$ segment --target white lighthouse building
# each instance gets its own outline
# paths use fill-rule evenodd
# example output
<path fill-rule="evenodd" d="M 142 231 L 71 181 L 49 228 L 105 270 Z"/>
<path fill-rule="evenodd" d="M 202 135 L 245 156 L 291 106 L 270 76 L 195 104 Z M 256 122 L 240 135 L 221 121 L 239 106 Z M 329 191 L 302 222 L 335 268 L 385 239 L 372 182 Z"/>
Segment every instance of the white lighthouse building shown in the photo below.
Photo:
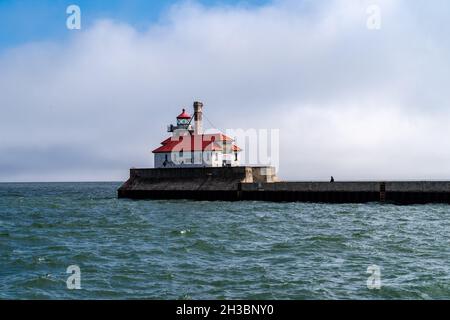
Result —
<path fill-rule="evenodd" d="M 152 151 L 154 155 L 154 164 L 155 168 L 187 167 L 210 167 L 239 166 L 241 149 L 235 144 L 233 139 L 221 133 L 214 133 L 204 134 L 202 126 L 202 114 L 203 104 L 200 102 L 194 102 L 194 115 L 191 117 L 183 108 L 182 113 L 177 116 L 177 125 L 168 125 L 168 132 L 172 132 L 172 136 L 161 142 L 161 146 Z"/>

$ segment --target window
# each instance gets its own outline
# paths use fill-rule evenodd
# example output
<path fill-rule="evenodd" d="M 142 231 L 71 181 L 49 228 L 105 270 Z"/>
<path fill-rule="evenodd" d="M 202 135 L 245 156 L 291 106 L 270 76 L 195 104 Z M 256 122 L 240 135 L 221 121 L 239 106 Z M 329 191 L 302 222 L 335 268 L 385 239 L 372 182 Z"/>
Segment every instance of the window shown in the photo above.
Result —
<path fill-rule="evenodd" d="M 218 153 L 215 153 L 215 160 L 218 161 Z"/>
<path fill-rule="evenodd" d="M 195 161 L 194 152 L 191 152 L 191 162 L 193 165 Z"/>

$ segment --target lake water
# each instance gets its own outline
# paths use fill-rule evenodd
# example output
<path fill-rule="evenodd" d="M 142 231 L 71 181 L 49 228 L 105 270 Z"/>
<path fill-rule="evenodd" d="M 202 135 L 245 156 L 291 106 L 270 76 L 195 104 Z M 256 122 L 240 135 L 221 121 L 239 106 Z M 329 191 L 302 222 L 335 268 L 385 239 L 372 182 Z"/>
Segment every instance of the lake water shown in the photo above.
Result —
<path fill-rule="evenodd" d="M 0 298 L 43 299 L 348 299 L 450 299 L 450 206 L 437 204 L 408 206 L 372 204 L 326 204 L 300 203 L 175 201 L 131 201 L 116 198 L 116 190 L 120 183 L 31 183 L 27 184 L 0 184 Z M 80 267 L 81 290 L 68 290 L 66 280 L 71 275 L 65 272 L 71 264 Z M 380 289 L 369 289 L 367 268 L 372 265 L 379 268 Z"/>

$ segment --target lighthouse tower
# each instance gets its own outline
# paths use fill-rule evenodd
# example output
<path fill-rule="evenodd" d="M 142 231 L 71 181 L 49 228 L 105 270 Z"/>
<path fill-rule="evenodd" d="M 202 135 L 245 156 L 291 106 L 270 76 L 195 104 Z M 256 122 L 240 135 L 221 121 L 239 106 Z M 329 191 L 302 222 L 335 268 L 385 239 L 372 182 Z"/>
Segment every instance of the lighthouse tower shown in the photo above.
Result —
<path fill-rule="evenodd" d="M 192 133 L 194 131 L 192 126 L 191 123 L 192 118 L 191 117 L 186 111 L 185 109 L 182 109 L 182 111 L 176 118 L 176 126 L 170 124 L 167 131 L 176 134 L 180 135 L 178 134 L 184 135 L 188 133 Z"/>
<path fill-rule="evenodd" d="M 211 167 L 234 166 L 239 166 L 241 149 L 235 144 L 233 139 L 221 133 L 204 134 L 202 121 L 203 115 L 203 103 L 197 101 L 193 103 L 194 112 L 193 116 L 189 115 L 184 108 L 176 118 L 176 125 L 169 125 L 167 131 L 173 135 L 162 142 L 161 146 L 152 151 L 154 155 L 155 168 L 186 167 Z M 194 127 L 191 125 L 194 120 Z"/>

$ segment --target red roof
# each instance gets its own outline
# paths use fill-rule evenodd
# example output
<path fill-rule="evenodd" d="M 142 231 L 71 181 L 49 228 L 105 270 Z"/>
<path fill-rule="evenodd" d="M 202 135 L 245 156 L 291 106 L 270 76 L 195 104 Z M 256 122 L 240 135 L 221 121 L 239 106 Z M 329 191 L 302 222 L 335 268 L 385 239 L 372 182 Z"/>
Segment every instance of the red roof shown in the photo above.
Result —
<path fill-rule="evenodd" d="M 205 141 L 214 141 L 231 142 L 232 140 L 231 138 L 221 133 L 215 133 L 211 134 L 192 135 L 195 140 L 197 136 L 202 136 L 202 139 Z M 162 145 L 164 145 L 172 141 L 172 139 L 176 139 L 177 138 L 170 137 L 161 142 Z"/>
<path fill-rule="evenodd" d="M 184 110 L 186 109 L 182 109 L 182 113 L 176 117 L 178 118 L 176 119 L 189 119 L 192 117 Z"/>
<path fill-rule="evenodd" d="M 217 134 L 193 135 L 182 136 L 178 137 L 171 137 L 167 139 L 162 142 L 160 147 L 152 151 L 154 153 L 179 152 L 182 151 L 190 152 L 191 151 L 222 151 L 223 149 L 219 144 L 214 141 L 231 142 L 231 138 L 219 133 Z M 233 144 L 232 147 L 232 151 L 242 151 L 239 147 Z"/>

